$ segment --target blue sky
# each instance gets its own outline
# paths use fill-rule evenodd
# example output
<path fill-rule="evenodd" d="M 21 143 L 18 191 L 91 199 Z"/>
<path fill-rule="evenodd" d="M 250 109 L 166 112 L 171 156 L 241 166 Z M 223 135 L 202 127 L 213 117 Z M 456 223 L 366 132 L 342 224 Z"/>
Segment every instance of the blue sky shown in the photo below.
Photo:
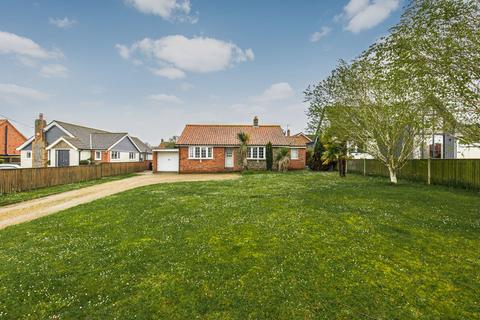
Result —
<path fill-rule="evenodd" d="M 303 131 L 306 123 L 302 91 L 309 85 L 322 79 L 333 69 L 339 59 L 351 59 L 388 31 L 398 20 L 405 3 L 400 0 L 271 1 L 157 0 L 85 0 L 81 1 L 1 0 L 0 5 L 0 114 L 16 121 L 19 129 L 27 135 L 31 136 L 33 120 L 42 111 L 48 120 L 56 119 L 135 135 L 155 145 L 163 138 L 180 134 L 185 123 L 249 123 L 258 114 L 261 123 L 287 125 L 294 131 Z"/>

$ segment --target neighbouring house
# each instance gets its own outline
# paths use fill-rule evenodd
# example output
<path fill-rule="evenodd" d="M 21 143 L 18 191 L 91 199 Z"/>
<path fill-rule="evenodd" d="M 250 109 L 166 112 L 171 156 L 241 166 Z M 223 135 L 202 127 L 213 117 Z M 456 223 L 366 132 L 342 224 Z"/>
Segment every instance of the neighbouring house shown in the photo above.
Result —
<path fill-rule="evenodd" d="M 153 157 L 152 154 L 152 148 L 147 144 L 143 142 L 143 141 L 136 137 L 132 137 L 132 139 L 136 146 L 139 147 L 140 151 L 140 161 L 151 161 Z"/>
<path fill-rule="evenodd" d="M 37 168 L 42 167 L 55 167 L 78 166 L 84 161 L 96 163 L 115 162 L 138 162 L 143 161 L 141 154 L 148 155 L 147 149 L 137 145 L 138 139 L 135 139 L 127 133 L 116 133 L 87 127 L 56 120 L 47 124 L 41 113 L 39 117 L 35 122 L 35 135 L 17 148 L 21 155 L 21 166 L 25 168 L 33 167 Z"/>
<path fill-rule="evenodd" d="M 314 148 L 315 140 L 316 139 L 315 135 L 303 134 L 305 133 L 301 132 L 294 135 L 293 136 L 302 138 L 302 141 L 304 141 L 307 147 L 308 148 L 312 149 Z"/>
<path fill-rule="evenodd" d="M 6 119 L 0 119 L 0 159 L 5 162 L 10 163 L 16 163 L 20 162 L 20 152 L 16 149 L 26 141 L 27 139 L 11 122 Z"/>
<path fill-rule="evenodd" d="M 446 133 L 436 133 L 423 136 L 418 136 L 415 140 L 415 147 L 410 158 L 415 159 L 480 159 L 480 142 L 476 143 L 466 143 L 462 141 L 461 137 Z M 349 156 L 354 159 L 373 159 L 373 157 L 356 146 L 352 146 L 350 149 Z"/>
<path fill-rule="evenodd" d="M 274 157 L 280 148 L 285 147 L 290 149 L 290 164 L 289 169 L 304 169 L 306 165 L 306 146 L 304 138 L 285 134 L 280 125 L 259 125 L 257 116 L 252 125 L 215 125 L 193 124 L 186 125 L 174 148 L 167 149 L 163 148 L 154 149 L 153 164 L 154 171 L 163 172 L 198 173 L 228 172 L 241 170 L 240 145 L 237 135 L 241 132 L 248 134 L 250 138 L 247 151 L 248 167 L 252 170 L 266 170 L 266 146 L 270 141 L 273 147 Z"/>

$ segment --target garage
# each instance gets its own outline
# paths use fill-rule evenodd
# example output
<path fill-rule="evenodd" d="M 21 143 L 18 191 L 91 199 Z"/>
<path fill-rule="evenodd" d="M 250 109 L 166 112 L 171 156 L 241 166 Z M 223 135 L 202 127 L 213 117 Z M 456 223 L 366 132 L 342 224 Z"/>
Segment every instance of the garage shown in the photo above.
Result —
<path fill-rule="evenodd" d="M 156 164 L 154 164 L 155 171 L 162 172 L 179 172 L 179 149 L 161 149 L 159 150 L 154 150 L 156 157 L 154 158 L 154 162 L 156 159 Z"/>

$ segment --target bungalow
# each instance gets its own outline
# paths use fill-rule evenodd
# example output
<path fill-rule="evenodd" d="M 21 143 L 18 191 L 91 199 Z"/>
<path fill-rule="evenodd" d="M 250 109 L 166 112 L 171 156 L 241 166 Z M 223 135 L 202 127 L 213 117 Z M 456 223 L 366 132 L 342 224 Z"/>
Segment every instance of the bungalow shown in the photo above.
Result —
<path fill-rule="evenodd" d="M 25 136 L 14 126 L 6 119 L 0 119 L 0 162 L 4 161 L 7 162 L 16 163 L 20 162 L 20 152 L 15 150 L 27 140 Z"/>
<path fill-rule="evenodd" d="M 143 155 L 148 155 L 148 150 L 138 146 L 138 139 L 130 136 L 128 133 L 114 133 L 55 120 L 51 122 L 47 125 L 41 113 L 39 117 L 35 122 L 35 135 L 29 139 L 16 149 L 21 152 L 21 165 L 23 168 L 36 167 L 55 167 L 76 166 L 85 160 L 96 163 L 109 162 L 135 162 L 144 161 Z"/>
<path fill-rule="evenodd" d="M 306 165 L 306 146 L 304 137 L 289 136 L 288 130 L 286 135 L 279 125 L 259 125 L 257 116 L 251 125 L 213 125 L 187 124 L 178 140 L 174 149 L 155 149 L 153 157 L 153 169 L 160 172 L 203 173 L 241 171 L 240 144 L 237 136 L 241 131 L 249 135 L 249 142 L 247 149 L 248 168 L 255 170 L 266 170 L 266 146 L 270 141 L 273 147 L 274 157 L 276 152 L 283 147 L 289 148 L 291 161 L 288 169 L 304 169 Z"/>

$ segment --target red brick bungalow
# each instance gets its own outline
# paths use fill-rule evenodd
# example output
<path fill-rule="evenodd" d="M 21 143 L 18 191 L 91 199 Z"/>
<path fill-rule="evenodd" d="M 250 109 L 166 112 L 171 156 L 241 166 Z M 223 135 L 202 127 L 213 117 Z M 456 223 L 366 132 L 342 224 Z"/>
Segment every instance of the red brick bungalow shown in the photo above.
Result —
<path fill-rule="evenodd" d="M 185 127 L 176 144 L 176 149 L 154 149 L 154 171 L 177 171 L 181 173 L 207 173 L 241 171 L 240 145 L 237 135 L 241 132 L 248 134 L 250 138 L 248 149 L 248 167 L 252 170 L 266 170 L 266 146 L 270 141 L 273 146 L 274 158 L 277 151 L 283 147 L 289 148 L 291 161 L 289 169 L 304 169 L 306 165 L 306 145 L 304 140 L 298 137 L 286 135 L 279 125 L 258 125 L 258 119 L 255 117 L 253 125 L 202 125 L 190 124 Z"/>

